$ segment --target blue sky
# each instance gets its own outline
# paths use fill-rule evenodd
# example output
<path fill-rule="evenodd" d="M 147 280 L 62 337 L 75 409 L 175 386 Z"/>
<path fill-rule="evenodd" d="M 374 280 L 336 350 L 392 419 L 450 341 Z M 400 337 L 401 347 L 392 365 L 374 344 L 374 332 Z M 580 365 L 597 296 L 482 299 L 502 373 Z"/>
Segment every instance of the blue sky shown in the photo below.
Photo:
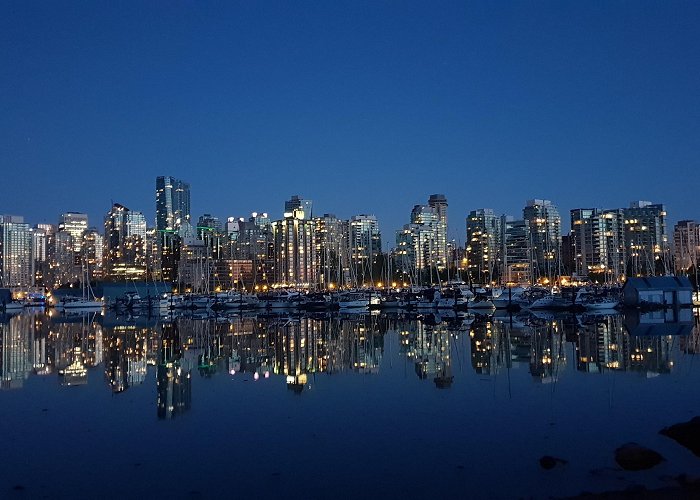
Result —
<path fill-rule="evenodd" d="M 448 197 L 451 236 L 464 240 L 464 218 L 470 209 L 486 207 L 518 216 L 527 198 L 550 198 L 568 220 L 568 209 L 582 206 L 621 207 L 638 198 L 667 204 L 671 219 L 700 218 L 696 195 L 700 172 L 700 4 L 696 2 L 227 2 L 7 2 L 0 4 L 0 213 L 22 214 L 31 222 L 55 222 L 62 211 L 86 211 L 97 226 L 113 200 L 143 213 L 153 222 L 155 176 L 172 175 L 191 182 L 194 218 L 207 211 L 223 218 L 262 210 L 280 218 L 285 200 L 295 193 L 314 200 L 314 212 L 331 212 L 345 218 L 358 213 L 376 213 L 387 242 L 407 219 L 414 204 L 426 202 L 430 193 L 444 193 Z"/>

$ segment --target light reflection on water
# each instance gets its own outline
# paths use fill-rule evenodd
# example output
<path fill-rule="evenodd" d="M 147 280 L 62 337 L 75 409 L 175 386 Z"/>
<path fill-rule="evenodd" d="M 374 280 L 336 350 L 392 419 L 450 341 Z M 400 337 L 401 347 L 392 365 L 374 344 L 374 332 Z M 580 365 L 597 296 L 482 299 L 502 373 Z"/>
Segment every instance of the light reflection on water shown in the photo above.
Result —
<path fill-rule="evenodd" d="M 223 495 L 230 491 L 215 478 L 233 473 L 240 487 L 254 488 L 262 482 L 270 493 L 309 498 L 351 493 L 377 497 L 445 494 L 478 497 L 545 496 L 625 488 L 632 484 L 665 485 L 663 477 L 697 469 L 697 458 L 656 433 L 663 427 L 700 414 L 697 404 L 698 370 L 693 368 L 693 357 L 700 347 L 697 319 L 690 310 L 643 315 L 503 314 L 484 316 L 465 314 L 411 316 L 369 314 L 301 316 L 140 317 L 107 315 L 50 316 L 33 311 L 1 320 L 2 354 L 0 402 L 5 411 L 2 428 L 14 435 L 0 453 L 6 467 L 0 482 L 0 497 L 17 483 L 31 484 L 36 493 L 51 496 L 76 495 L 66 475 L 72 468 L 89 467 L 92 481 L 108 480 L 113 466 L 130 467 L 130 489 L 118 484 L 106 496 L 139 493 L 154 496 Z M 633 475 L 615 469 L 612 450 L 626 441 L 638 441 L 658 449 L 668 460 L 656 470 Z M 537 459 L 545 454 L 565 458 L 568 464 L 553 471 L 539 470 Z M 182 479 L 164 484 L 156 478 L 166 473 Z M 43 483 L 31 479 L 35 470 L 43 470 Z M 97 442 L 112 452 L 105 462 Z M 37 459 L 31 449 L 49 449 Z M 56 461 L 67 454 L 74 462 Z M 206 455 L 206 463 L 189 457 Z"/>

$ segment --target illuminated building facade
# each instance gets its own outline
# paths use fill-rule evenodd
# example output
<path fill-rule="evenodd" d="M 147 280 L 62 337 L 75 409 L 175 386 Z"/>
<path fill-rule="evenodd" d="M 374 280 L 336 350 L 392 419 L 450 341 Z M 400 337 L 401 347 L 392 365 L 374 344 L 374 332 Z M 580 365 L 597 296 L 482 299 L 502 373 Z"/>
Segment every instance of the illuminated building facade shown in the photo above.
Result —
<path fill-rule="evenodd" d="M 146 220 L 141 212 L 132 211 L 120 204 L 115 204 L 105 218 L 105 245 L 104 249 L 105 269 L 105 276 L 113 278 L 123 277 L 140 278 L 146 277 Z"/>
<path fill-rule="evenodd" d="M 339 219 L 333 214 L 325 214 L 314 219 L 315 243 L 319 283 L 325 288 L 331 285 L 342 285 L 350 282 L 349 272 L 350 268 L 349 246 L 348 242 L 349 236 L 349 222 Z"/>
<path fill-rule="evenodd" d="M 674 227 L 674 253 L 675 267 L 677 272 L 687 272 L 692 268 L 697 268 L 698 256 L 700 256 L 700 225 L 697 221 L 691 220 L 684 220 L 678 222 Z"/>
<path fill-rule="evenodd" d="M 429 196 L 428 206 L 432 208 L 437 215 L 437 220 L 435 230 L 436 234 L 435 257 L 437 268 L 442 269 L 448 266 L 447 258 L 448 254 L 448 242 L 447 238 L 448 226 L 448 212 L 447 214 L 448 205 L 446 197 L 442 194 L 434 194 Z"/>
<path fill-rule="evenodd" d="M 354 272 L 357 277 L 358 283 L 372 282 L 374 277 L 372 273 L 373 264 L 381 253 L 381 236 L 377 220 L 374 215 L 357 215 L 352 217 L 349 222 L 349 229 L 350 257 Z"/>
<path fill-rule="evenodd" d="M 466 220 L 466 229 L 467 243 L 466 252 L 468 273 L 471 281 L 480 284 L 489 284 L 500 272 L 500 255 L 502 230 L 501 229 L 501 217 L 494 214 L 494 210 L 485 208 L 471 211 Z"/>
<path fill-rule="evenodd" d="M 292 213 L 296 211 L 299 218 L 308 220 L 312 219 L 312 212 L 313 202 L 314 201 L 300 198 L 298 195 L 293 195 L 289 201 L 285 201 L 284 210 L 285 213 Z"/>
<path fill-rule="evenodd" d="M 58 226 L 58 231 L 64 231 L 71 235 L 73 246 L 73 251 L 80 256 L 82 249 L 83 233 L 88 229 L 88 218 L 87 214 L 76 212 L 67 212 L 60 215 Z"/>
<path fill-rule="evenodd" d="M 2 287 L 13 288 L 29 287 L 34 284 L 33 268 L 33 256 L 32 249 L 33 237 L 31 229 L 22 216 L 0 215 L 0 283 Z"/>
<path fill-rule="evenodd" d="M 668 260 L 668 239 L 666 223 L 667 213 L 664 204 L 653 204 L 647 201 L 637 201 L 631 203 L 629 208 L 623 210 L 625 227 L 624 233 L 627 263 L 626 273 L 630 276 L 666 274 L 671 271 Z"/>
<path fill-rule="evenodd" d="M 530 226 L 528 222 L 524 220 L 515 220 L 510 216 L 501 216 L 502 240 L 502 249 L 501 253 L 503 257 L 502 270 L 502 280 L 507 283 L 524 284 L 531 284 L 533 279 L 532 266 L 533 262 L 531 245 Z"/>
<path fill-rule="evenodd" d="M 272 235 L 274 243 L 274 267 L 275 283 L 292 286 L 308 286 L 314 284 L 316 280 L 314 233 L 314 221 L 305 218 L 304 210 L 297 209 L 290 213 L 285 213 L 285 218 L 272 223 Z"/>
<path fill-rule="evenodd" d="M 185 222 L 189 222 L 191 217 L 190 200 L 190 184 L 169 176 L 160 176 L 156 178 L 156 229 L 161 231 L 166 230 L 176 230 Z"/>
<path fill-rule="evenodd" d="M 542 199 L 528 200 L 523 210 L 523 219 L 527 221 L 530 229 L 531 246 L 535 279 L 539 278 L 552 280 L 559 274 L 561 243 L 561 219 L 558 211 L 551 201 Z"/>
<path fill-rule="evenodd" d="M 592 208 L 581 208 L 571 210 L 571 225 L 570 242 L 574 263 L 574 273 L 578 276 L 588 276 L 594 273 L 603 273 L 606 281 L 617 282 L 624 273 L 625 254 L 624 235 L 624 216 L 623 211 L 618 209 L 608 210 L 603 210 Z"/>

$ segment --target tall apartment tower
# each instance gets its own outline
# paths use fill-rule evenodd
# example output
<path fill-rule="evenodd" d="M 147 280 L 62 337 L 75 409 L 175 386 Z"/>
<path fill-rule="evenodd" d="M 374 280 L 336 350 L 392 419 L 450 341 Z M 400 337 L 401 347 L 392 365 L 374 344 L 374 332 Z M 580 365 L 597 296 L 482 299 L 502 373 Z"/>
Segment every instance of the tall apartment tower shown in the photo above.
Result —
<path fill-rule="evenodd" d="M 700 223 L 693 220 L 684 220 L 678 222 L 674 227 L 674 247 L 675 267 L 677 272 L 687 272 L 690 268 L 697 267 L 698 259 L 700 256 Z"/>
<path fill-rule="evenodd" d="M 191 214 L 190 185 L 186 182 L 174 178 L 169 176 L 160 176 L 156 178 L 156 229 L 160 231 L 169 230 L 177 230 L 181 224 L 190 222 Z"/>
<path fill-rule="evenodd" d="M 542 199 L 528 200 L 523 210 L 523 219 L 527 221 L 530 228 L 530 233 L 533 263 L 534 279 L 545 278 L 552 280 L 559 274 L 561 243 L 561 219 L 558 211 L 551 201 Z"/>
<path fill-rule="evenodd" d="M 654 204 L 648 201 L 636 201 L 631 203 L 629 208 L 623 209 L 625 229 L 625 242 L 627 262 L 627 274 L 632 276 L 662 274 L 669 272 L 668 251 L 668 239 L 666 223 L 667 213 L 664 204 Z"/>
<path fill-rule="evenodd" d="M 471 281 L 481 284 L 486 284 L 493 280 L 500 272 L 501 251 L 501 217 L 494 214 L 493 209 L 478 209 L 470 212 L 466 220 L 467 262 L 467 267 Z"/>
<path fill-rule="evenodd" d="M 447 248 L 448 244 L 447 233 L 448 235 L 448 212 L 447 214 L 448 205 L 447 200 L 444 194 L 433 194 L 429 196 L 428 206 L 434 209 L 438 217 L 436 229 L 436 261 L 438 269 L 442 269 L 448 266 L 447 258 L 448 254 Z"/>
<path fill-rule="evenodd" d="M 607 281 L 618 282 L 624 273 L 625 254 L 624 235 L 624 218 L 623 211 L 619 209 L 603 210 L 593 208 L 578 208 L 570 211 L 571 219 L 571 230 L 570 239 L 574 265 L 574 273 L 578 276 L 588 276 L 593 273 L 604 274 Z"/>
<path fill-rule="evenodd" d="M 312 219 L 312 215 L 313 201 L 311 200 L 299 198 L 299 195 L 293 195 L 290 200 L 286 201 L 284 209 L 285 217 L 290 214 L 296 213 L 295 217 L 300 217 L 301 219 L 308 220 Z"/>
<path fill-rule="evenodd" d="M 33 285 L 33 261 L 32 248 L 33 238 L 31 229 L 22 216 L 0 215 L 0 287 L 25 287 Z"/>
<path fill-rule="evenodd" d="M 314 221 L 305 218 L 305 214 L 301 208 L 294 210 L 291 214 L 287 214 L 284 219 L 272 222 L 272 237 L 274 242 L 275 272 L 275 283 L 297 286 L 312 286 L 316 281 L 316 263 L 314 239 Z"/>
<path fill-rule="evenodd" d="M 121 276 L 144 277 L 146 270 L 146 220 L 141 212 L 132 211 L 122 205 L 115 203 L 110 211 L 105 217 L 104 257 L 107 276 L 116 277 Z"/>
<path fill-rule="evenodd" d="M 368 278 L 372 281 L 372 266 L 376 258 L 381 252 L 381 237 L 377 218 L 373 215 L 357 215 L 352 217 L 349 222 L 349 233 L 350 253 L 351 261 L 357 274 L 358 281 L 362 282 L 366 282 Z"/>
<path fill-rule="evenodd" d="M 88 228 L 88 215 L 84 213 L 74 212 L 67 212 L 60 215 L 58 226 L 58 231 L 64 231 L 70 234 L 72 239 L 74 252 L 81 254 L 83 235 Z"/>

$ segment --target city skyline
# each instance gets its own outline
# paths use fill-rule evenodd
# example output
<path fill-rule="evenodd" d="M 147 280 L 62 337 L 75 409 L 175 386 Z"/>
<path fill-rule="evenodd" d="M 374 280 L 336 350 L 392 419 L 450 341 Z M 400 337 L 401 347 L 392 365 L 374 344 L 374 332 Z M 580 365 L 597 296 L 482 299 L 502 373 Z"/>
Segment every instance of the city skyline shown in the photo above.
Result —
<path fill-rule="evenodd" d="M 137 6 L 90 5 L 77 8 L 20 3 L 8 4 L 0 21 L 5 40 L 0 144 L 4 181 L 0 190 L 0 212 L 21 214 L 34 224 L 69 210 L 88 213 L 91 220 L 101 220 L 113 201 L 143 212 L 150 224 L 154 220 L 152 178 L 165 174 L 190 181 L 193 190 L 192 213 L 240 216 L 263 209 L 276 216 L 280 202 L 295 192 L 314 200 L 317 210 L 348 218 L 356 212 L 376 214 L 383 232 L 395 231 L 405 223 L 405 212 L 430 193 L 445 193 L 454 220 L 481 206 L 517 216 L 525 199 L 549 199 L 563 211 L 582 206 L 615 207 L 640 199 L 666 203 L 672 220 L 700 218 L 691 187 L 700 180 L 696 146 L 700 100 L 696 91 L 700 70 L 693 48 L 699 45 L 700 6 L 693 4 L 649 5 L 607 4 L 595 10 L 579 4 L 519 6 L 402 3 L 401 7 L 355 2 L 349 4 L 315 5 Z M 451 238 L 463 239 L 463 224 L 452 226 Z"/>

